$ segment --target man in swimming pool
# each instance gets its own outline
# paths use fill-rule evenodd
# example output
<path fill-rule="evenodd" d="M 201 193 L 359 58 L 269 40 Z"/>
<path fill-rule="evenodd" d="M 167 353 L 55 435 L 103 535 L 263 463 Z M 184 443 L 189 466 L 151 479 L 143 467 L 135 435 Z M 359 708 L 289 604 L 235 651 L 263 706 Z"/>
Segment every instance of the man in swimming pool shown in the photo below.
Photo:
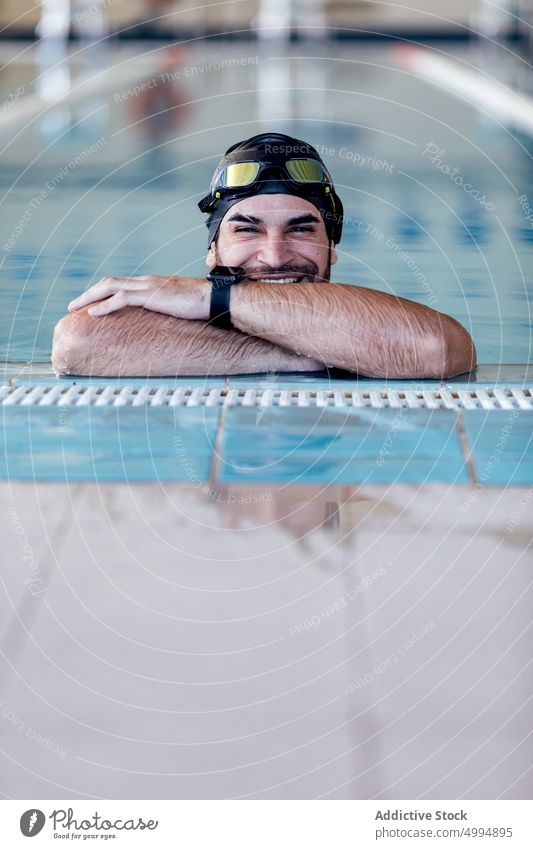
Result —
<path fill-rule="evenodd" d="M 151 276 L 103 279 L 69 304 L 69 313 L 55 327 L 51 362 L 58 373 L 70 374 L 150 376 L 227 374 L 284 371 L 314 371 L 334 367 L 373 377 L 400 378 L 447 378 L 476 368 L 476 351 L 469 333 L 454 319 L 425 305 L 380 291 L 330 281 L 331 265 L 337 261 L 336 247 L 342 232 L 343 209 L 329 174 L 316 150 L 305 142 L 285 135 L 268 133 L 231 146 L 215 172 L 209 193 L 198 205 L 207 214 L 209 279 Z"/>

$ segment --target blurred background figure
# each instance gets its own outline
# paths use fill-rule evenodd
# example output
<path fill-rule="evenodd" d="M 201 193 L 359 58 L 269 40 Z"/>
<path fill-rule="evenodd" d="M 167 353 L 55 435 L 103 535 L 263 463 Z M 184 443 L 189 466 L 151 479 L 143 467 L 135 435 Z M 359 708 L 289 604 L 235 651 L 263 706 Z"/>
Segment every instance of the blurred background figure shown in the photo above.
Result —
<path fill-rule="evenodd" d="M 176 45 L 167 47 L 159 52 L 160 64 L 160 71 L 154 78 L 154 85 L 146 88 L 128 102 L 128 113 L 131 123 L 154 144 L 170 136 L 170 134 L 184 128 L 193 114 L 190 91 L 182 79 L 179 70 L 185 63 L 188 52 L 186 48 Z M 161 154 L 159 148 L 153 148 L 152 154 Z"/>
<path fill-rule="evenodd" d="M 70 0 L 42 0 L 41 5 L 41 12 L 39 22 L 36 28 L 36 33 L 39 38 L 47 38 L 51 37 L 60 38 L 64 38 L 68 37 L 70 26 Z"/>
<path fill-rule="evenodd" d="M 259 6 L 257 15 L 254 22 L 257 33 L 260 38 L 271 39 L 279 39 L 288 40 L 290 37 L 293 18 L 292 10 L 293 4 L 292 0 L 259 0 Z"/>
<path fill-rule="evenodd" d="M 37 60 L 39 71 L 35 83 L 35 91 L 45 104 L 52 104 L 63 97 L 69 92 L 71 84 L 71 72 L 67 57 L 67 44 L 71 27 L 70 0 L 43 0 L 41 7 L 41 15 L 35 31 L 39 40 L 37 46 Z M 60 104 L 46 111 L 40 123 L 40 129 L 44 137 L 54 136 L 64 131 L 70 124 L 70 110 L 66 105 Z"/>
<path fill-rule="evenodd" d="M 80 40 L 89 41 L 95 41 L 105 38 L 109 31 L 109 23 L 106 11 L 106 0 L 73 0 L 71 17 L 72 33 L 77 36 Z"/>

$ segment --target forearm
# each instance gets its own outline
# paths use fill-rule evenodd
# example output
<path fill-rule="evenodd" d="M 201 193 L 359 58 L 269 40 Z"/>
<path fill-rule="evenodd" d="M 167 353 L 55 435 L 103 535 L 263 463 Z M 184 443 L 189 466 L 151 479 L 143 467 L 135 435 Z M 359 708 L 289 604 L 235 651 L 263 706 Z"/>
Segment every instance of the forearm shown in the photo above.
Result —
<path fill-rule="evenodd" d="M 231 315 L 235 326 L 244 332 L 292 349 L 297 353 L 318 359 L 327 365 L 351 370 L 366 376 L 397 378 L 402 377 L 445 377 L 475 368 L 475 349 L 468 333 L 458 322 L 424 305 L 375 290 L 333 283 L 271 285 L 267 284 L 249 283 L 231 288 Z"/>
<path fill-rule="evenodd" d="M 149 376 L 231 374 L 273 371 L 307 371 L 321 369 L 323 365 L 305 356 L 300 356 L 270 341 L 251 337 L 239 331 L 226 331 L 215 328 L 201 321 L 190 321 L 146 310 L 140 307 L 127 307 L 100 318 L 88 315 L 86 307 L 66 315 L 55 327 L 52 354 L 52 364 L 57 373 L 64 374 L 121 376 Z"/>

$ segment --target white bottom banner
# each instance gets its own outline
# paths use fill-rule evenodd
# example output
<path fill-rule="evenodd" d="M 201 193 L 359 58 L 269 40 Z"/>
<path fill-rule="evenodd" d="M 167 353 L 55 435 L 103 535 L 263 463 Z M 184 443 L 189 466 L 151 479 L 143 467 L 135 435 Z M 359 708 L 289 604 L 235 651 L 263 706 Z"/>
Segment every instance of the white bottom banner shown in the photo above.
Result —
<path fill-rule="evenodd" d="M 411 849 L 436 849 L 450 847 L 508 847 L 512 849 L 531 849 L 533 845 L 533 803 L 529 801 L 362 801 L 174 801 L 170 800 L 22 801 L 0 801 L 0 825 L 1 845 L 9 848 L 28 845 L 28 838 L 36 838 L 35 846 L 59 845 L 65 841 L 122 847 L 135 846 L 158 847 L 183 846 L 189 849 L 211 849 L 218 846 L 230 846 L 234 849 L 284 849 L 288 847 L 316 849 L 332 846 L 336 849 L 364 849 L 372 845 L 382 848 L 407 846 Z"/>

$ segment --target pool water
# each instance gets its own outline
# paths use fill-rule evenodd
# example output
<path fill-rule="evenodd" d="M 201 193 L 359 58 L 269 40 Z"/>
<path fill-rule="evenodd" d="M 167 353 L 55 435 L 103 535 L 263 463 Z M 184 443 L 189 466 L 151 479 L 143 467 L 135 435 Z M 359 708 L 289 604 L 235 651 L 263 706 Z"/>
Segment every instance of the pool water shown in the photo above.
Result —
<path fill-rule="evenodd" d="M 45 115 L 8 127 L 1 139 L 2 232 L 1 351 L 7 361 L 49 360 L 52 330 L 71 298 L 104 275 L 169 274 L 204 276 L 205 226 L 196 205 L 208 186 L 213 168 L 227 145 L 267 128 L 302 137 L 318 146 L 343 198 L 347 220 L 333 279 L 378 289 L 423 302 L 460 320 L 474 336 L 480 364 L 527 364 L 531 354 L 531 318 L 530 307 L 533 231 L 526 204 L 533 205 L 531 140 L 403 69 L 393 48 L 364 45 L 293 46 L 285 56 L 251 41 L 237 45 L 223 45 L 224 58 L 241 64 L 215 71 L 208 68 L 220 56 L 221 46 L 170 48 L 146 44 L 139 71 L 138 48 L 100 49 L 92 58 L 90 47 L 74 47 L 68 68 L 74 83 L 85 74 L 116 64 L 101 92 L 47 110 Z M 51 59 L 26 48 L 20 61 L 10 60 L 3 91 L 22 79 L 27 95 L 58 69 Z M 129 93 L 141 74 L 158 83 L 137 97 Z M 460 61 L 475 62 L 471 47 L 453 48 Z"/>

